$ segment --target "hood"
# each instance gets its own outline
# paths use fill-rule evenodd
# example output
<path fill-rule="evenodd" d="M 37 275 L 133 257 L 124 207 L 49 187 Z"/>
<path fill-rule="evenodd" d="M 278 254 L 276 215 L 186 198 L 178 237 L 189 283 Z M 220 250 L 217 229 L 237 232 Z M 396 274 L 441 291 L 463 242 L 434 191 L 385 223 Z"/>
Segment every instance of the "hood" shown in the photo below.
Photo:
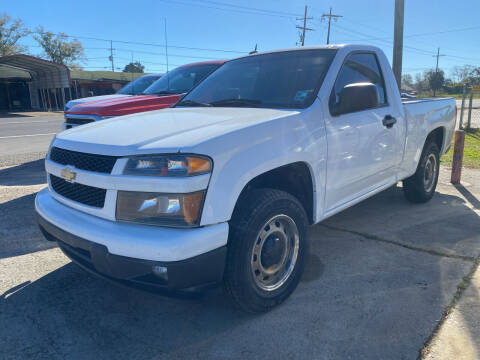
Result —
<path fill-rule="evenodd" d="M 84 103 L 89 102 L 99 101 L 108 99 L 119 98 L 131 97 L 133 95 L 115 94 L 109 94 L 111 95 L 106 95 L 89 97 L 81 98 L 68 101 L 66 105 L 69 109 L 76 105 Z"/>
<path fill-rule="evenodd" d="M 55 145 L 72 150 L 117 156 L 146 153 L 154 153 L 187 151 L 200 144 L 228 133 L 272 120 L 298 114 L 297 110 L 283 110 L 252 108 L 171 108 L 160 111 L 153 111 L 140 114 L 134 114 L 110 119 L 85 125 L 59 133 L 55 140 Z"/>
<path fill-rule="evenodd" d="M 106 99 L 98 101 L 79 104 L 69 109 L 65 114 L 88 115 L 96 115 L 101 117 L 106 116 L 118 116 L 141 112 L 162 109 L 170 106 L 174 104 L 179 100 L 180 96 L 176 95 L 159 96 L 153 95 L 139 95 L 134 96 Z"/>

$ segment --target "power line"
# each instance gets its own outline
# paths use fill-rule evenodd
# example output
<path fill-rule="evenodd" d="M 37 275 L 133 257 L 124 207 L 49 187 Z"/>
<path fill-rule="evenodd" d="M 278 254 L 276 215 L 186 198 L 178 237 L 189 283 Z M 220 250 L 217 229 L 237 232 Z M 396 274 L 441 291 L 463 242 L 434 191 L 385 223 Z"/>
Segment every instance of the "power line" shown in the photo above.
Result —
<path fill-rule="evenodd" d="M 370 38 L 371 35 L 360 32 L 358 30 L 354 30 L 338 25 L 337 27 L 355 35 L 365 36 L 364 38 L 348 39 L 343 41 L 366 41 L 364 40 L 380 42 L 385 45 L 391 46 L 391 38 Z M 419 55 L 430 56 L 435 56 L 435 52 L 434 52 L 416 47 L 404 45 L 405 51 L 411 52 Z M 480 61 L 480 58 L 464 57 L 456 55 L 444 54 L 447 57 L 452 58 L 456 58 L 464 60 Z M 453 51 L 459 51 L 457 50 L 452 50 Z"/>
<path fill-rule="evenodd" d="M 263 9 L 249 7 L 232 4 L 215 1 L 203 0 L 203 2 L 232 7 L 244 9 L 257 11 L 271 13 L 269 14 L 274 14 L 274 13 L 291 17 L 295 16 L 299 16 L 301 15 L 297 14 L 285 12 L 275 10 Z"/>
<path fill-rule="evenodd" d="M 243 7 L 245 9 L 223 8 L 221 7 L 208 5 L 196 2 L 189 2 L 178 0 L 160 0 L 160 1 L 180 4 L 190 6 L 196 6 L 213 9 L 230 12 L 244 13 L 249 14 L 260 15 L 274 17 L 287 18 L 291 18 L 295 16 L 295 14 L 284 14 L 274 11 L 251 8 L 246 9 L 248 7 Z M 224 3 L 223 6 L 228 6 L 241 7 L 239 6 L 235 6 L 231 4 L 229 5 Z M 213 3 L 214 2 L 206 1 L 205 2 Z"/>
<path fill-rule="evenodd" d="M 302 20 L 303 22 L 303 26 L 298 26 L 297 24 L 296 28 L 302 30 L 302 34 L 301 32 L 300 37 L 301 46 L 304 46 L 305 39 L 305 35 L 306 31 L 311 31 L 315 30 L 311 28 L 307 28 L 306 25 L 307 20 L 310 20 L 314 18 L 312 17 L 307 17 L 308 7 L 309 6 L 305 5 L 305 10 L 304 17 L 302 18 L 298 18 L 297 16 L 296 20 Z"/>
<path fill-rule="evenodd" d="M 480 29 L 480 26 L 472 26 L 474 27 L 470 27 L 439 31 L 433 32 L 419 33 L 407 35 L 404 36 L 404 38 L 409 38 L 434 35 L 457 32 L 475 30 Z M 391 37 L 371 37 L 373 38 L 364 39 L 367 40 L 391 40 Z"/>
<path fill-rule="evenodd" d="M 351 23 L 355 25 L 359 25 L 377 31 L 381 33 L 386 33 L 384 29 L 380 29 L 380 28 L 369 25 L 363 23 L 355 22 L 349 19 L 345 18 L 344 20 Z M 456 58 L 469 60 L 480 61 L 480 59 L 476 58 L 471 58 L 452 55 L 447 55 L 445 56 Z M 416 38 L 416 42 L 424 45 L 431 46 L 431 42 L 421 41 L 417 39 Z M 463 51 L 457 49 L 447 48 L 443 46 L 441 47 L 445 49 L 456 52 Z M 473 28 L 471 28 L 466 28 L 462 30 L 471 29 Z M 391 37 L 387 37 L 389 38 L 382 38 L 385 39 L 391 39 Z M 349 41 L 351 40 L 347 40 L 345 41 Z"/>
<path fill-rule="evenodd" d="M 336 22 L 339 18 L 343 17 L 342 15 L 332 14 L 332 7 L 330 7 L 329 14 L 326 14 L 324 13 L 321 18 L 323 22 L 323 20 L 328 17 L 328 27 L 327 40 L 327 44 L 329 44 L 330 39 L 330 35 L 331 23 L 332 17 Z"/>
<path fill-rule="evenodd" d="M 362 41 L 367 40 L 381 42 L 383 46 L 384 45 L 391 47 L 393 47 L 391 39 L 389 40 L 391 41 L 383 40 L 372 40 L 368 38 L 370 35 L 362 33 L 357 30 L 348 29 L 348 28 L 338 25 L 337 26 L 337 27 L 355 35 L 366 36 L 368 37 L 366 38 L 360 38 L 353 40 L 351 39 L 347 41 Z M 405 46 L 403 47 L 407 49 L 411 52 L 413 52 L 420 55 L 430 56 L 434 54 L 433 52 L 409 46 Z"/>
<path fill-rule="evenodd" d="M 158 47 L 165 47 L 165 44 L 157 43 L 147 43 L 131 41 L 106 39 L 104 38 L 99 38 L 83 36 L 67 35 L 65 34 L 66 37 L 72 38 L 92 40 L 109 42 L 111 41 L 115 43 L 132 44 L 147 46 Z M 224 49 L 204 48 L 193 47 L 174 45 L 167 45 L 171 48 L 183 49 L 200 51 L 204 51 L 221 52 L 228 53 L 247 54 L 249 51 L 228 50 Z M 53 33 L 54 35 L 58 35 L 58 33 Z"/>

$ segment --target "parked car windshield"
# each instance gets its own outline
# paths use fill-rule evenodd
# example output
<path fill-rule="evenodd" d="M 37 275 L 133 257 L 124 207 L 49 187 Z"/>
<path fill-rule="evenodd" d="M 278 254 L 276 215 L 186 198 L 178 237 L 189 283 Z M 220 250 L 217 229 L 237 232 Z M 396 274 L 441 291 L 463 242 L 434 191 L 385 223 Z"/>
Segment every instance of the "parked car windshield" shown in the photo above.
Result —
<path fill-rule="evenodd" d="M 336 51 L 328 49 L 315 49 L 313 50 L 296 50 L 250 56 L 226 62 L 223 66 L 190 92 L 177 106 L 257 107 L 276 108 L 306 108 L 312 104 Z"/>
<path fill-rule="evenodd" d="M 125 86 L 117 92 L 117 94 L 132 95 L 137 95 L 143 93 L 143 91 L 151 85 L 161 77 L 161 75 L 146 75 L 138 78 L 132 81 Z"/>
<path fill-rule="evenodd" d="M 144 91 L 144 94 L 156 94 L 160 95 L 167 94 L 179 94 L 188 92 L 191 88 L 199 83 L 210 73 L 219 67 L 222 64 L 206 64 L 202 65 L 194 65 L 178 67 L 164 75 L 162 78 L 157 81 Z"/>

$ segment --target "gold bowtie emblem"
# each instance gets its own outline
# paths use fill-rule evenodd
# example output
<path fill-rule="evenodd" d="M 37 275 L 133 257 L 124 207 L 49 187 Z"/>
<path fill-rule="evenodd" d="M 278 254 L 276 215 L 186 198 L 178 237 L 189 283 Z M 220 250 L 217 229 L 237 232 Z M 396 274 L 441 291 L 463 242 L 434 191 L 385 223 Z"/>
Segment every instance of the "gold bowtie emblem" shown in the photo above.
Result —
<path fill-rule="evenodd" d="M 72 183 L 76 178 L 77 173 L 73 171 L 69 168 L 63 168 L 61 172 L 61 176 L 67 181 Z"/>

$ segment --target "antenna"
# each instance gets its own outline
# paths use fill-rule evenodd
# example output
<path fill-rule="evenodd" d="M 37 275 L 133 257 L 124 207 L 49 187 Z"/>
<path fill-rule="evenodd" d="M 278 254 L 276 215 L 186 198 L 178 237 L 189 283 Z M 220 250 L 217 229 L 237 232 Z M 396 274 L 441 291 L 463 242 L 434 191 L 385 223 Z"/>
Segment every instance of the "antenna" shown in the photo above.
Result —
<path fill-rule="evenodd" d="M 170 87 L 169 82 L 169 78 L 168 74 L 169 70 L 168 57 L 168 50 L 167 26 L 167 20 L 168 19 L 164 18 L 164 27 L 165 43 L 165 47 L 166 63 L 166 67 L 167 72 L 166 74 L 167 78 L 168 90 Z"/>

